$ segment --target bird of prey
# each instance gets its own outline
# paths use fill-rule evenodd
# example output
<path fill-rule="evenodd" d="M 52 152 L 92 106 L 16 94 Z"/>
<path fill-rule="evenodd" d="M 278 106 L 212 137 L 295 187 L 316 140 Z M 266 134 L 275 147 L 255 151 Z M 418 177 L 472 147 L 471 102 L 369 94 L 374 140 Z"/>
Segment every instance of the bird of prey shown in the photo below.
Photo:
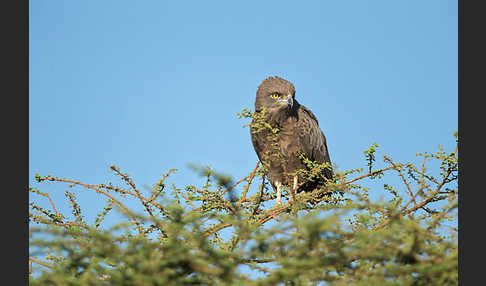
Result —
<path fill-rule="evenodd" d="M 254 117 L 250 125 L 251 137 L 254 148 L 259 159 L 265 167 L 266 175 L 277 194 L 276 207 L 281 205 L 282 188 L 286 186 L 291 188 L 292 200 L 296 192 L 313 190 L 324 182 L 309 182 L 302 184 L 303 177 L 300 171 L 308 169 L 303 159 L 302 155 L 311 161 L 318 163 L 331 163 L 324 134 L 320 128 L 316 117 L 309 109 L 299 103 L 295 98 L 295 89 L 292 83 L 280 77 L 269 77 L 262 81 L 257 90 L 255 104 L 255 113 L 258 117 Z M 321 178 L 332 179 L 332 171 L 329 167 L 322 170 Z"/>

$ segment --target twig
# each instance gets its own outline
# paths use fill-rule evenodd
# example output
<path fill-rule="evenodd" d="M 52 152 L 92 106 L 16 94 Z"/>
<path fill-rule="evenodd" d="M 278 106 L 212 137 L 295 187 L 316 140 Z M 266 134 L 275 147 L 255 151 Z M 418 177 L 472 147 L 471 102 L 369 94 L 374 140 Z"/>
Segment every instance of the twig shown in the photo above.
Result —
<path fill-rule="evenodd" d="M 175 188 L 175 192 L 183 197 L 186 201 L 188 203 L 193 207 L 193 210 L 199 209 L 192 203 L 192 201 L 187 198 L 182 192 L 180 192 L 176 189 Z"/>
<path fill-rule="evenodd" d="M 260 163 L 260 161 L 258 161 L 253 171 L 250 176 L 249 181 L 248 179 L 248 184 L 246 186 L 241 199 L 237 206 L 238 207 L 240 207 L 242 203 L 246 201 L 246 196 L 248 189 L 249 191 L 250 184 L 251 184 Z"/>
<path fill-rule="evenodd" d="M 220 224 L 215 226 L 205 231 L 204 234 L 208 236 L 219 231 L 219 230 L 232 226 L 232 224 L 228 223 L 222 223 Z"/>
<path fill-rule="evenodd" d="M 290 206 L 290 202 L 287 202 L 286 204 L 282 206 L 272 210 L 270 210 L 269 214 L 265 217 L 259 220 L 257 224 L 261 225 L 265 223 L 284 211 Z"/>
<path fill-rule="evenodd" d="M 231 186 L 231 188 L 234 188 L 235 187 L 240 183 L 249 178 L 249 176 L 247 176 L 243 178 L 238 181 Z M 222 196 L 223 195 L 228 192 L 228 189 L 226 189 L 222 192 Z"/>
<path fill-rule="evenodd" d="M 40 195 L 47 197 L 52 207 L 55 212 L 57 217 L 59 217 L 59 214 L 55 206 L 53 201 L 48 193 L 45 193 L 38 190 L 34 190 L 31 192 L 34 192 Z M 32 188 L 31 189 L 32 191 Z"/>
<path fill-rule="evenodd" d="M 80 214 L 80 210 L 79 207 L 75 201 L 73 195 L 69 192 L 66 189 L 65 196 L 67 196 L 72 206 L 74 215 L 76 216 L 77 220 L 80 224 L 84 223 Z"/>
<path fill-rule="evenodd" d="M 29 257 L 29 261 L 32 262 L 36 263 L 43 266 L 53 269 L 54 269 L 54 265 L 53 267 L 52 265 L 42 261 Z"/>
<path fill-rule="evenodd" d="M 407 189 L 409 196 L 413 199 L 411 199 L 416 207 L 417 204 L 415 198 L 417 194 L 413 194 L 413 192 L 411 189 L 410 185 L 405 178 L 403 174 L 401 169 L 394 163 L 390 160 L 387 160 L 394 168 L 397 172 L 402 181 L 405 185 Z"/>
<path fill-rule="evenodd" d="M 246 263 L 266 263 L 275 262 L 276 260 L 277 259 L 270 258 L 264 259 L 260 259 L 256 258 L 254 259 L 242 259 L 241 262 Z"/>
<path fill-rule="evenodd" d="M 241 262 L 244 264 L 250 267 L 255 269 L 266 273 L 270 273 L 270 272 L 267 268 L 260 266 L 254 264 L 250 262 Z"/>
<path fill-rule="evenodd" d="M 58 178 L 54 177 L 50 177 L 46 180 L 53 181 L 63 182 L 65 183 L 79 185 L 85 187 L 85 188 L 94 190 L 108 197 L 118 204 L 121 207 L 126 210 L 129 215 L 131 213 L 129 209 L 123 204 L 118 200 L 109 194 L 96 187 L 95 185 L 86 184 L 79 182 L 71 180 Z M 144 233 L 140 225 L 134 216 L 131 217 L 134 221 L 140 233 Z"/>
<path fill-rule="evenodd" d="M 117 173 L 135 192 L 135 197 L 137 197 L 140 201 L 144 207 L 145 209 L 151 217 L 155 217 L 154 216 L 147 202 L 149 200 L 148 199 L 142 196 L 140 192 L 136 187 L 135 184 L 131 178 L 126 175 L 122 173 L 121 173 L 119 169 L 113 166 L 110 168 Z M 170 170 L 169 173 L 167 174 L 170 174 Z"/>
<path fill-rule="evenodd" d="M 380 170 L 371 172 L 367 174 L 363 175 L 349 181 L 346 181 L 342 183 L 335 185 L 338 186 L 343 186 L 359 180 L 370 176 L 376 175 L 385 171 L 389 170 L 393 168 L 393 166 L 391 166 Z"/>
<path fill-rule="evenodd" d="M 53 201 L 48 193 L 44 193 L 45 195 L 49 200 L 52 207 L 55 212 L 57 217 L 59 217 L 59 214 L 55 206 Z"/>
<path fill-rule="evenodd" d="M 440 191 L 442 187 L 447 181 L 447 179 L 451 173 L 451 170 L 447 170 L 447 174 L 445 174 L 442 181 L 436 189 L 431 195 L 429 198 L 423 201 L 407 210 L 406 209 L 411 202 L 413 200 L 411 200 L 401 209 L 400 213 L 396 215 L 406 216 L 414 211 L 424 207 L 424 206 L 433 201 L 434 201 L 435 197 Z M 385 226 L 391 222 L 392 218 L 389 218 L 376 227 L 375 230 L 383 228 Z M 415 196 L 419 193 L 417 192 L 418 193 L 413 196 Z"/>

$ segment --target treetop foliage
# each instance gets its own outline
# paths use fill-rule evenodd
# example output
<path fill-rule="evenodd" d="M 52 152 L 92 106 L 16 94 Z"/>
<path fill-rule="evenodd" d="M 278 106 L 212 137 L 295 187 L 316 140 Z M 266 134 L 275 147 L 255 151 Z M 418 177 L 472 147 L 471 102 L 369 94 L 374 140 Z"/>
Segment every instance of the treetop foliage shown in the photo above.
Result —
<path fill-rule="evenodd" d="M 40 184 L 51 183 L 67 185 L 65 196 L 70 208 L 69 212 L 59 209 L 48 192 L 30 186 L 31 197 L 29 216 L 30 227 L 29 284 L 34 285 L 458 285 L 457 263 L 458 149 L 445 151 L 441 145 L 436 153 L 417 153 L 416 163 L 394 161 L 387 154 L 382 157 L 383 168 L 376 169 L 378 144 L 374 143 L 364 153 L 365 167 L 341 171 L 333 165 L 335 177 L 326 184 L 326 188 L 307 193 L 298 193 L 296 201 L 287 200 L 281 207 L 274 207 L 275 194 L 264 176 L 265 167 L 258 162 L 248 175 L 236 181 L 229 176 L 215 171 L 209 167 L 191 166 L 205 181 L 201 186 L 190 184 L 180 187 L 167 183 L 176 169 L 169 170 L 148 190 L 139 189 L 133 178 L 116 166 L 109 167 L 118 182 L 92 184 L 50 175 L 36 175 L 35 180 Z M 90 221 L 77 200 L 75 192 L 90 192 L 95 199 L 104 198 L 107 204 Z M 124 220 L 112 226 L 104 225 L 105 218 L 115 211 L 123 214 Z M 245 108 L 238 116 L 246 119 L 256 115 Z M 307 161 L 310 174 L 323 166 Z M 373 199 L 369 192 L 385 194 L 382 199 Z M 137 202 L 140 208 L 130 210 L 128 202 Z M 370 182 L 383 189 L 366 187 Z M 323 196 L 324 193 L 339 193 L 339 196 Z"/>

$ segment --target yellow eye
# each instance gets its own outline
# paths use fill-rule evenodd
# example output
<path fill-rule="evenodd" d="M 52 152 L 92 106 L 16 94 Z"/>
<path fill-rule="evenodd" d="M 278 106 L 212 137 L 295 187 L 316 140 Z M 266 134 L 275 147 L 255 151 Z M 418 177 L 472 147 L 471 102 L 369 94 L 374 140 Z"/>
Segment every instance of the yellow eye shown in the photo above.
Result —
<path fill-rule="evenodd" d="M 276 99 L 279 98 L 279 94 L 277 93 L 275 93 L 271 96 Z"/>

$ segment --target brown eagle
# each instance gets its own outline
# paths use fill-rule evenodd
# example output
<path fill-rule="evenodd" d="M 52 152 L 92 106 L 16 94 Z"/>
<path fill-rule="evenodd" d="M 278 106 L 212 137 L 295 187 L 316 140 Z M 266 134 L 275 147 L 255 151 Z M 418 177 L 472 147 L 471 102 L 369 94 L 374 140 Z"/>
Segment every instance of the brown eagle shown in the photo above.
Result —
<path fill-rule="evenodd" d="M 259 159 L 266 168 L 266 175 L 277 194 L 276 205 L 281 205 L 282 188 L 286 186 L 291 188 L 292 200 L 296 191 L 311 191 L 325 182 L 310 181 L 302 184 L 303 176 L 298 170 L 304 170 L 308 169 L 303 159 L 304 157 L 317 163 L 331 163 L 325 136 L 319 127 L 317 118 L 309 109 L 299 103 L 295 98 L 295 89 L 293 83 L 278 77 L 268 77 L 260 84 L 256 93 L 255 108 L 255 115 L 250 126 L 252 142 Z M 332 170 L 329 168 L 324 168 L 321 178 L 332 179 Z"/>

